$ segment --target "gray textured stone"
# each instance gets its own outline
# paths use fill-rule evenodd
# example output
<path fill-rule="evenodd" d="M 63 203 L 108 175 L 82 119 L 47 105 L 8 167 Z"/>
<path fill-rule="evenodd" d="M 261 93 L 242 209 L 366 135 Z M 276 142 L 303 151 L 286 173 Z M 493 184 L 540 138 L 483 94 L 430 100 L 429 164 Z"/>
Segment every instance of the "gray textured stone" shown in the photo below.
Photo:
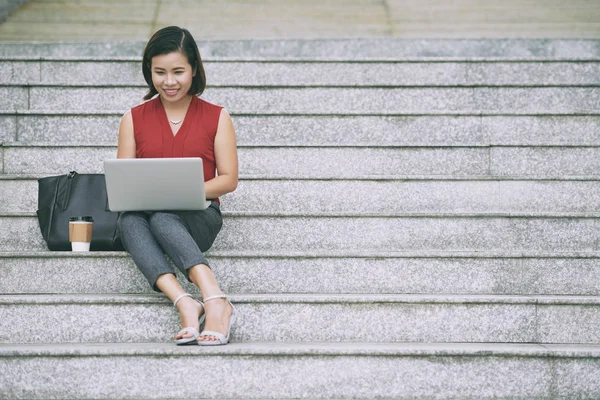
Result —
<path fill-rule="evenodd" d="M 24 258 L 0 258 L 0 268 L 2 275 L 0 286 L 0 293 L 10 294 L 27 293 L 117 293 L 131 294 L 138 293 L 154 293 L 144 277 L 135 266 L 127 253 L 105 253 L 99 257 L 94 254 L 88 257 L 80 257 L 70 254 L 57 256 L 58 253 L 51 253 L 45 257 L 41 253 L 39 257 Z M 192 289 L 190 285 L 186 285 L 186 289 Z M 180 279 L 185 285 L 185 279 Z"/>
<path fill-rule="evenodd" d="M 37 210 L 38 185 L 36 180 L 5 180 L 3 178 L 0 182 L 0 209 L 4 212 L 31 212 Z"/>
<path fill-rule="evenodd" d="M 471 113 L 494 114 L 579 114 L 596 112 L 600 101 L 600 88 L 576 88 L 552 87 L 548 88 L 445 88 L 290 88 L 209 88 L 203 96 L 209 101 L 225 106 L 231 113 L 258 114 L 356 114 L 362 115 L 377 114 L 458 114 Z M 0 103 L 0 108 L 12 110 L 54 111 L 65 110 L 80 111 L 92 110 L 122 112 L 140 103 L 144 92 L 144 88 L 77 88 L 55 87 L 31 87 L 29 108 L 20 102 Z M 6 96 L 14 96 L 25 89 L 5 86 Z"/>
<path fill-rule="evenodd" d="M 438 85 L 445 86 L 468 85 L 597 85 L 600 81 L 600 64 L 596 62 L 495 63 L 459 62 L 433 63 L 429 62 L 413 63 L 316 63 L 291 61 L 286 63 L 277 62 L 247 63 L 227 62 L 209 62 L 203 63 L 210 86 L 311 86 L 316 85 L 351 86 L 391 86 Z M 73 62 L 65 61 L 24 62 L 19 61 L 0 62 L 0 69 L 16 73 L 12 80 L 6 81 L 16 83 L 39 83 L 41 66 L 41 83 L 49 85 L 109 85 L 146 85 L 141 72 L 141 63 L 137 61 L 112 62 L 108 61 Z M 22 68 L 31 66 L 31 72 L 26 74 Z"/>
<path fill-rule="evenodd" d="M 17 115 L 17 134 L 19 142 L 26 142 L 69 143 L 109 143 L 113 145 L 117 143 L 120 120 L 121 116 L 79 115 Z"/>
<path fill-rule="evenodd" d="M 16 127 L 17 125 L 15 116 L 7 115 L 3 115 L 5 116 L 0 116 L 0 143 L 12 142 L 16 140 L 16 131 L 17 131 Z"/>
<path fill-rule="evenodd" d="M 522 265 L 523 293 L 542 294 L 562 294 L 599 295 L 598 286 L 597 282 L 600 282 L 600 271 L 598 261 L 593 259 L 579 259 L 558 258 L 554 259 L 545 259 L 543 263 L 539 262 L 535 259 L 524 259 Z"/>
<path fill-rule="evenodd" d="M 553 383 L 554 392 L 558 396 L 563 396 L 566 398 L 571 398 L 594 399 L 600 397 L 600 381 L 598 377 L 600 374 L 599 365 L 593 360 L 572 359 L 574 360 L 566 360 L 556 365 L 556 377 Z"/>
<path fill-rule="evenodd" d="M 319 213 L 343 213 L 393 215 L 412 214 L 431 215 L 451 213 L 462 214 L 495 213 L 532 215 L 544 213 L 593 213 L 600 209 L 600 182 L 596 181 L 364 181 L 301 181 L 287 180 L 281 181 L 245 180 L 240 182 L 236 191 L 223 197 L 223 210 L 230 212 L 250 212 L 302 214 Z M 365 208 L 365 192 L 370 206 Z"/>
<path fill-rule="evenodd" d="M 600 181 L 417 181 L 319 180 L 241 180 L 236 191 L 221 197 L 221 209 L 227 214 L 244 212 L 277 215 L 318 215 L 322 214 L 349 215 L 405 215 L 490 214 L 523 215 L 596 213 L 600 208 Z M 0 210 L 6 212 L 35 212 L 37 205 L 37 182 L 33 179 L 0 179 Z M 364 209 L 365 193 L 369 193 L 369 210 Z"/>
<path fill-rule="evenodd" d="M 397 255 L 393 257 L 298 257 L 282 254 L 278 257 L 225 257 L 213 252 L 209 256 L 214 273 L 223 290 L 231 294 L 264 293 L 390 293 L 504 294 L 599 295 L 600 265 L 596 258 L 569 257 L 550 258 L 512 257 L 499 255 L 495 257 L 428 255 Z M 53 253 L 21 254 L 0 257 L 0 293 L 10 294 L 33 293 L 75 294 L 82 293 L 153 293 L 142 274 L 136 268 L 126 253 L 94 253 L 87 255 Z M 188 292 L 197 293 L 196 289 L 179 275 L 179 280 Z"/>
<path fill-rule="evenodd" d="M 594 398 L 599 393 L 595 386 L 586 384 L 598 374 L 598 346 L 566 345 L 495 344 L 357 343 L 244 343 L 215 348 L 193 347 L 183 348 L 161 343 L 141 344 L 70 344 L 61 345 L 4 345 L 0 347 L 0 361 L 5 372 L 0 378 L 1 396 L 13 398 L 63 398 L 72 396 L 91 398 L 122 398 L 124 392 L 131 397 L 147 397 L 159 392 L 166 397 L 188 398 L 233 396 L 238 397 L 264 396 L 267 385 L 255 386 L 249 382 L 273 382 L 277 398 L 310 396 L 351 397 L 372 398 L 420 396 L 469 399 L 522 397 L 532 399 L 550 399 Z M 234 380 L 213 385 L 215 380 L 207 379 L 206 383 L 196 380 L 193 385 L 182 385 L 168 373 L 182 369 L 202 369 Z M 105 375 L 97 372 L 125 370 L 130 372 Z M 262 374 L 276 365 L 278 374 Z M 554 370 L 559 373 L 560 383 L 556 382 Z M 99 379 L 89 380 L 92 371 Z M 212 377 L 201 373 L 197 379 Z M 165 386 L 169 382 L 177 382 L 177 386 Z M 263 363 L 265 368 L 257 368 L 258 363 Z M 557 393 L 568 393 L 563 397 L 558 397 Z M 365 374 L 374 372 L 373 378 Z M 54 380 L 43 379 L 51 375 Z M 232 375 L 231 370 L 241 371 Z"/>
<path fill-rule="evenodd" d="M 144 49 L 145 43 L 141 41 L 131 41 L 113 40 L 115 41 L 91 42 L 30 42 L 23 43 L 17 42 L 4 42 L 0 48 L 0 57 L 7 59 L 44 59 L 48 58 L 61 60 L 64 59 L 102 59 L 118 57 L 122 57 L 133 58 L 141 60 Z"/>
<path fill-rule="evenodd" d="M 532 399 L 553 398 L 552 384 L 554 367 L 558 365 L 564 374 L 576 374 L 579 365 L 585 363 L 588 374 L 600 370 L 597 359 L 579 359 L 573 360 L 543 356 L 528 356 L 481 357 L 497 345 L 477 345 L 477 350 L 466 351 L 464 355 L 430 357 L 434 352 L 423 352 L 418 356 L 369 356 L 373 346 L 358 344 L 343 344 L 357 349 L 350 354 L 331 354 L 323 346 L 307 345 L 286 345 L 274 351 L 262 351 L 268 355 L 254 355 L 248 350 L 258 345 L 231 345 L 224 349 L 209 349 L 196 347 L 181 349 L 171 345 L 153 344 L 145 345 L 145 354 L 129 355 L 133 346 L 97 345 L 70 345 L 72 350 L 55 350 L 52 356 L 42 355 L 22 357 L 15 356 L 0 358 L 1 366 L 7 373 L 0 378 L 1 395 L 17 399 L 26 398 L 63 398 L 75 396 L 89 398 L 155 397 L 158 392 L 165 398 L 254 398 L 263 397 L 267 391 L 274 398 L 451 398 L 472 399 L 525 398 Z M 178 378 L 182 369 L 203 370 L 192 384 L 181 384 Z M 595 395 L 599 392 L 588 387 L 574 386 L 568 392 L 576 396 L 583 393 Z M 296 347 L 298 356 L 282 357 L 288 347 Z M 79 357 L 57 356 L 64 353 L 85 354 Z M 26 353 L 45 353 L 39 345 L 36 349 Z M 398 347 L 417 347 L 413 344 Z M 89 379 L 91 373 L 98 378 Z M 51 375 L 53 380 L 43 379 Z M 465 347 L 454 343 L 454 347 Z"/>
<path fill-rule="evenodd" d="M 15 216 L 13 217 L 0 217 L 0 251 L 20 250 L 27 249 L 48 250 L 42 237 L 38 221 L 30 217 L 21 217 Z"/>
<path fill-rule="evenodd" d="M 481 117 L 450 117 L 444 116 L 406 117 L 350 116 L 343 117 L 303 116 L 253 116 L 233 115 L 238 145 L 262 145 L 267 146 L 288 145 L 366 145 L 378 147 L 385 146 L 486 145 L 490 141 L 481 131 Z M 120 115 L 91 115 L 94 110 L 88 110 L 86 115 L 18 115 L 18 137 L 20 141 L 42 141 L 50 143 L 79 142 L 90 142 L 116 144 L 119 125 Z M 578 130 L 578 124 L 574 123 L 572 141 L 577 142 L 576 132 L 588 132 L 589 123 Z M 588 136 L 593 139 L 593 131 Z M 3 118 L 16 118 L 10 115 Z"/>
<path fill-rule="evenodd" d="M 573 146 L 582 145 L 592 145 L 596 146 L 600 144 L 600 118 L 596 116 L 486 116 L 481 118 L 482 128 L 480 135 L 490 138 L 490 144 L 495 145 L 569 145 Z"/>
<path fill-rule="evenodd" d="M 522 175 L 546 176 L 559 175 L 566 177 L 571 176 L 596 176 L 600 174 L 600 148 L 594 147 L 568 147 L 554 148 L 532 147 L 512 148 L 499 147 L 491 149 L 491 159 L 490 163 L 491 173 L 499 176 Z"/>
<path fill-rule="evenodd" d="M 358 295 L 296 295 L 283 297 L 279 295 L 230 296 L 237 308 L 237 316 L 232 329 L 232 340 L 245 342 L 272 341 L 298 342 L 307 341 L 325 342 L 354 341 L 386 342 L 488 342 L 597 343 L 597 322 L 592 317 L 600 305 L 560 305 L 561 299 L 555 298 L 557 305 L 536 304 L 535 297 L 446 296 L 396 295 L 380 296 Z M 69 342 L 142 342 L 169 341 L 178 329 L 179 317 L 166 298 L 153 296 L 39 296 L 35 298 L 14 295 L 0 297 L 0 316 L 5 323 L 5 328 L 0 334 L 0 342 L 10 343 L 23 332 L 28 332 L 17 341 L 30 343 Z M 566 307 L 576 313 L 588 312 L 575 321 L 561 318 Z M 548 319 L 552 321 L 553 332 L 543 331 Z M 31 326 L 30 320 L 36 320 L 35 326 Z M 537 337 L 537 329 L 541 329 L 541 336 Z"/>
<path fill-rule="evenodd" d="M 239 145 L 283 146 L 296 145 L 348 145 L 381 147 L 386 146 L 426 146 L 549 145 L 600 145 L 600 118 L 596 116 L 405 116 L 398 117 L 390 116 L 255 116 L 233 115 L 233 120 Z M 10 138 L 14 138 L 14 118 L 18 119 L 18 141 L 42 141 L 50 143 L 85 142 L 116 144 L 121 112 L 110 115 L 93 115 L 94 110 L 87 110 L 84 115 L 6 115 L 0 118 L 0 124 L 11 124 L 6 131 Z"/>
<path fill-rule="evenodd" d="M 116 158 L 116 148 L 106 147 L 31 147 L 5 147 L 5 166 L 4 173 L 23 173 L 62 174 L 74 170 L 80 173 L 95 173 L 103 172 L 103 160 L 108 159 Z"/>
<path fill-rule="evenodd" d="M 484 175 L 488 174 L 488 150 L 475 148 L 409 148 L 405 149 L 397 148 L 258 148 L 238 148 L 240 170 L 245 175 L 264 177 L 308 177 L 315 178 L 368 177 L 402 175 L 447 175 L 451 176 Z M 94 147 L 85 145 L 41 147 L 33 145 L 22 146 L 12 145 L 5 148 L 5 158 L 4 173 L 11 174 L 38 173 L 62 173 L 73 170 L 80 172 L 103 172 L 103 159 L 116 158 L 116 147 L 102 146 Z"/>
<path fill-rule="evenodd" d="M 128 343 L 94 344 L 74 343 L 52 344 L 8 344 L 0 347 L 0 358 L 27 357 L 66 357 L 78 355 L 83 357 L 106 356 L 182 356 L 201 353 L 208 356 L 272 356 L 277 355 L 300 356 L 320 355 L 337 356 L 427 356 L 454 357 L 459 356 L 474 357 L 505 357 L 534 358 L 543 357 L 552 358 L 556 361 L 563 359 L 600 359 L 600 346 L 591 344 L 524 344 L 502 343 L 373 343 L 364 342 L 312 343 L 268 342 L 266 343 L 234 343 L 230 346 L 221 346 L 206 348 L 193 346 L 187 347 L 174 346 L 170 343 Z"/>
<path fill-rule="evenodd" d="M 421 148 L 410 149 L 394 148 L 274 148 L 247 148 L 239 151 L 240 170 L 249 175 L 256 176 L 287 177 L 345 178 L 366 177 L 421 174 L 460 176 L 471 175 L 486 175 L 488 171 L 488 153 L 486 149 L 468 148 L 435 148 L 431 149 Z"/>
<path fill-rule="evenodd" d="M 380 146 L 470 146 L 505 145 L 600 145 L 600 118 L 596 116 L 458 116 L 406 116 L 402 117 L 384 116 L 320 116 L 234 116 L 233 119 L 239 144 L 252 145 L 357 145 Z"/>
<path fill-rule="evenodd" d="M 29 93 L 29 89 L 21 87 L 0 87 L 0 110 L 12 111 L 21 110 L 27 110 L 29 107 Z"/>
<path fill-rule="evenodd" d="M 518 279 L 523 261 L 518 259 L 420 258 L 409 257 L 383 258 L 302 258 L 284 257 L 276 258 L 246 257 L 235 258 L 211 256 L 211 266 L 223 290 L 228 293 L 445 293 L 505 294 L 527 292 L 533 282 L 526 284 L 527 278 Z M 32 257 L 8 257 L 0 260 L 0 293 L 12 294 L 25 293 L 151 293 L 150 287 L 127 255 L 114 255 L 102 257 L 77 257 L 70 254 L 50 257 L 45 253 Z M 573 280 L 568 285 L 575 288 L 570 294 L 576 294 L 579 287 L 585 285 L 592 291 L 599 291 L 585 277 L 597 277 L 599 268 L 594 267 L 593 260 L 568 259 L 563 262 L 572 268 L 587 267 L 587 274 L 578 275 L 577 281 Z M 544 266 L 553 260 L 535 260 L 529 263 L 532 268 L 530 275 L 535 272 L 535 266 Z M 569 271 L 564 268 L 553 279 L 558 280 L 569 276 Z M 565 282 L 557 282 L 551 289 L 560 290 Z M 548 288 L 534 280 L 536 290 Z M 196 289 L 187 284 L 186 289 L 196 293 Z M 544 270 L 551 274 L 551 266 Z"/>
<path fill-rule="evenodd" d="M 214 250 L 232 250 L 251 249 L 259 251 L 280 251 L 284 249 L 299 251 L 323 249 L 345 251 L 357 248 L 374 251 L 435 250 L 459 250 L 468 251 L 532 249 L 543 251 L 596 251 L 597 247 L 600 221 L 595 219 L 567 218 L 396 218 L 256 218 L 230 217 L 225 220 L 223 229 L 214 246 Z"/>
<path fill-rule="evenodd" d="M 39 84 L 41 79 L 40 76 L 40 63 L 35 61 L 0 61 L 0 73 L 2 83 L 15 85 L 16 84 Z"/>
<path fill-rule="evenodd" d="M 288 251 L 303 254 L 322 251 L 351 252 L 358 249 L 368 252 L 425 251 L 463 251 L 467 252 L 488 251 L 592 252 L 597 250 L 600 220 L 593 218 L 557 218 L 443 217 L 404 218 L 350 217 L 341 218 L 329 217 L 270 217 L 228 216 L 224 221 L 224 226 L 212 249 L 216 251 L 254 251 L 264 254 L 281 254 Z M 46 246 L 40 234 L 37 219 L 32 216 L 0 216 L 0 251 L 46 250 Z"/>
<path fill-rule="evenodd" d="M 554 305 L 546 307 L 540 307 L 537 312 L 538 330 L 538 340 L 541 342 L 564 343 L 600 343 L 600 314 L 595 306 L 587 306 L 581 307 L 570 305 Z"/>
<path fill-rule="evenodd" d="M 276 59 L 287 58 L 296 59 L 359 60 L 389 60 L 409 58 L 457 58 L 532 59 L 600 59 L 600 43 L 596 40 L 589 40 L 481 39 L 447 40 L 441 39 L 407 39 L 382 38 L 380 39 L 288 40 L 220 40 L 199 42 L 201 56 L 206 60 L 222 58 L 241 59 Z M 107 42 L 72 43 L 66 42 L 28 43 L 24 44 L 6 42 L 0 49 L 0 58 L 67 58 L 78 59 L 124 57 L 141 59 L 145 42 L 141 41 L 105 41 Z"/>
<path fill-rule="evenodd" d="M 595 62 L 567 63 L 557 62 L 555 63 L 469 63 L 465 80 L 470 84 L 495 85 L 507 85 L 511 86 L 520 85 L 597 85 L 600 80 L 600 63 Z"/>
<path fill-rule="evenodd" d="M 475 104 L 473 111 L 485 114 L 495 114 L 500 113 L 528 115 L 534 114 L 593 114 L 597 112 L 600 101 L 600 88 L 495 88 L 473 89 L 471 101 Z"/>
<path fill-rule="evenodd" d="M 214 86 L 314 86 L 324 85 L 329 86 L 387 86 L 410 85 L 435 85 L 466 84 L 467 64 L 451 63 L 447 64 L 431 63 L 425 64 L 403 63 L 387 63 L 383 64 L 363 63 L 301 63 L 296 62 L 282 63 L 214 63 L 206 62 L 205 67 L 208 84 Z M 140 83 L 141 68 L 137 65 L 130 79 L 125 83 L 134 84 L 145 84 L 143 78 Z M 106 79 L 96 81 L 101 84 L 107 84 Z M 109 64 L 101 67 L 109 68 L 113 65 Z"/>
<path fill-rule="evenodd" d="M 147 86 L 142 74 L 141 61 L 119 62 L 100 61 L 92 62 L 63 62 L 59 61 L 49 62 L 41 62 L 41 80 L 43 84 L 50 85 L 81 85 L 85 86 L 98 85 L 105 85 L 109 86 L 118 85 L 136 85 Z"/>
<path fill-rule="evenodd" d="M 141 103 L 144 94 L 144 89 L 140 88 L 87 88 L 45 87 L 30 87 L 30 101 L 29 108 L 22 108 L 37 111 L 56 111 L 67 110 L 80 111 L 84 112 L 88 110 L 121 112 L 123 113 L 132 107 Z"/>
<path fill-rule="evenodd" d="M 315 145 L 364 145 L 376 147 L 387 146 L 405 146 L 483 145 L 490 141 L 481 130 L 481 117 L 425 116 L 410 116 L 404 117 L 382 116 L 233 116 L 233 120 L 239 144 L 244 145 L 300 146 Z"/>

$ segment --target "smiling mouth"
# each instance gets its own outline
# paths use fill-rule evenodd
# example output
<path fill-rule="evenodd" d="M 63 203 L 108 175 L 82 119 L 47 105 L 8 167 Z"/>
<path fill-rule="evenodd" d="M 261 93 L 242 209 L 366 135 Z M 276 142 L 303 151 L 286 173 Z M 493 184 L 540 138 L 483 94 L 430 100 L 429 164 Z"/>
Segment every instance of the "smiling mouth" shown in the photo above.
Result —
<path fill-rule="evenodd" d="M 177 93 L 179 89 L 164 89 L 165 93 L 171 95 L 173 95 Z"/>

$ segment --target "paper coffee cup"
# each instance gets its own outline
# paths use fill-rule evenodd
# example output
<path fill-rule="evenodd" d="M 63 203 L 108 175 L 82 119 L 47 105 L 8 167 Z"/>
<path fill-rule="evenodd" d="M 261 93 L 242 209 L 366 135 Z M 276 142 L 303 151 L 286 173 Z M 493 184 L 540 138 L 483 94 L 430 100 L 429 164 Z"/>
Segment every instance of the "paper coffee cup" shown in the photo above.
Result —
<path fill-rule="evenodd" d="M 91 216 L 81 216 L 77 217 L 71 217 L 69 220 L 69 236 L 72 247 L 72 251 L 89 251 L 92 237 L 93 219 Z"/>

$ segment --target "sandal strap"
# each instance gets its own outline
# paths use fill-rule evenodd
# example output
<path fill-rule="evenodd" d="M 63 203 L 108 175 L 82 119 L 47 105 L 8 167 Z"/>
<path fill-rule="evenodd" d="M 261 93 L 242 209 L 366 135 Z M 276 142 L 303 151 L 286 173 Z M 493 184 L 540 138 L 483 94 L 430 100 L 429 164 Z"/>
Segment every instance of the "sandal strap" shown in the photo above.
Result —
<path fill-rule="evenodd" d="M 217 338 L 221 343 L 225 343 L 227 341 L 227 337 L 221 333 L 220 332 L 210 331 L 202 331 L 198 337 L 198 338 L 202 337 L 213 336 Z"/>
<path fill-rule="evenodd" d="M 183 293 L 183 294 L 177 297 L 174 301 L 173 305 L 176 307 L 178 302 L 183 298 L 186 297 L 192 297 L 192 295 L 188 293 Z"/>
<path fill-rule="evenodd" d="M 205 302 L 215 299 L 220 298 L 226 299 L 228 297 L 224 294 L 219 295 L 211 296 L 202 300 Z"/>
<path fill-rule="evenodd" d="M 187 327 L 182 329 L 176 334 L 178 335 L 182 335 L 185 333 L 191 333 L 196 339 L 199 335 L 199 331 L 192 327 Z"/>

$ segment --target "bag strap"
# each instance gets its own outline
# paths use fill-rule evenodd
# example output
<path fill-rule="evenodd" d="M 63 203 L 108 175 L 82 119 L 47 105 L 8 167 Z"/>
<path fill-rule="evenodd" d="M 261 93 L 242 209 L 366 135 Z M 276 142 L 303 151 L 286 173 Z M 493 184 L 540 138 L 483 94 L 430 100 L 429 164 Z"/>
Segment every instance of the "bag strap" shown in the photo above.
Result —
<path fill-rule="evenodd" d="M 66 190 L 65 194 L 62 199 L 61 206 L 61 210 L 64 211 L 67 209 L 70 198 L 71 189 L 73 180 L 78 173 L 75 171 L 70 171 L 70 172 L 67 176 Z"/>
<path fill-rule="evenodd" d="M 50 208 L 50 213 L 48 221 L 48 226 L 44 236 L 44 231 L 42 228 L 42 232 L 45 240 L 48 241 L 48 236 L 52 230 L 52 224 L 53 224 L 55 208 L 57 203 L 59 189 L 60 179 L 56 179 L 56 183 L 55 187 L 53 203 L 51 207 Z"/>

